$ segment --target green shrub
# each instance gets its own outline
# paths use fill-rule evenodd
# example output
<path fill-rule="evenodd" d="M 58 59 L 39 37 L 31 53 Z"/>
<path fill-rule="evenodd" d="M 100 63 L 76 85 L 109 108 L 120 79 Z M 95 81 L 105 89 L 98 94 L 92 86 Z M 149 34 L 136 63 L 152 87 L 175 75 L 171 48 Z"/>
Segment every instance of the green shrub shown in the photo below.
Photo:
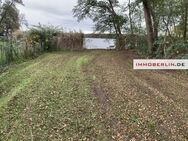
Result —
<path fill-rule="evenodd" d="M 148 55 L 148 49 L 147 40 L 146 36 L 134 35 L 128 35 L 126 36 L 126 40 L 127 48 L 130 49 L 134 49 L 138 51 L 140 53 L 144 55 Z"/>
<path fill-rule="evenodd" d="M 45 51 L 53 50 L 54 49 L 53 46 L 53 40 L 54 36 L 56 36 L 60 31 L 61 30 L 56 27 L 52 26 L 38 25 L 40 26 L 35 26 L 29 30 L 28 41 L 29 43 L 34 45 L 39 44 L 42 50 L 43 49 Z"/>
<path fill-rule="evenodd" d="M 186 54 L 182 56 L 181 59 L 188 59 L 188 54 Z"/>
<path fill-rule="evenodd" d="M 168 58 L 173 58 L 177 56 L 182 56 L 188 53 L 188 43 L 180 42 L 175 42 L 177 43 L 173 43 L 172 46 L 171 44 L 169 48 L 167 48 L 166 53 Z"/>

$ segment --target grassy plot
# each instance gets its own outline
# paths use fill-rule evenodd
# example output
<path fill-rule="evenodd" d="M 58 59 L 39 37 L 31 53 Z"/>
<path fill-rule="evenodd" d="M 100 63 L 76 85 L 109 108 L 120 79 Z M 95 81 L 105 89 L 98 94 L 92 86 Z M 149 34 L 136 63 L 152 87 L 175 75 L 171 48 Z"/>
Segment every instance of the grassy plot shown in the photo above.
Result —
<path fill-rule="evenodd" d="M 137 141 L 144 140 L 171 140 L 184 141 L 188 140 L 188 98 L 187 94 L 188 88 L 188 79 L 187 75 L 175 72 L 157 71 L 134 71 L 132 68 L 132 59 L 139 57 L 130 51 L 123 52 L 109 51 L 88 51 L 84 52 L 62 52 L 45 54 L 34 60 L 17 65 L 11 66 L 9 70 L 0 75 L 0 140 L 30 140 L 34 141 L 47 140 L 100 140 L 109 141 L 113 140 L 128 141 L 133 140 Z"/>
<path fill-rule="evenodd" d="M 97 106 L 95 103 L 95 98 L 91 96 L 89 81 L 82 71 L 82 66 L 86 64 L 91 60 L 91 56 L 74 53 L 67 53 L 63 54 L 52 54 L 28 63 L 22 64 L 15 68 L 10 69 L 9 72 L 0 78 L 0 87 L 3 94 L 0 99 L 0 122 L 0 140 L 49 140 L 62 139 L 66 140 L 77 139 L 98 138 L 102 137 L 102 125 L 99 124 L 100 119 L 98 119 Z"/>

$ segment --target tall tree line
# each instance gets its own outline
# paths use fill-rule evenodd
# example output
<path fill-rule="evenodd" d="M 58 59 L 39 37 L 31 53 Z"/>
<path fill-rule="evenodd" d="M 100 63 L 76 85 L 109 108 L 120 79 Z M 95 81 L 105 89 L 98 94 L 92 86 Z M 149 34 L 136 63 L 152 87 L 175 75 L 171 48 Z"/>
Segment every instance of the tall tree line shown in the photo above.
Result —
<path fill-rule="evenodd" d="M 95 25 L 95 31 L 106 32 L 116 33 L 117 37 L 123 34 L 147 34 L 148 46 L 148 50 L 151 55 L 156 51 L 156 46 L 155 48 L 154 42 L 158 40 L 159 36 L 182 39 L 187 42 L 188 16 L 188 0 L 126 0 L 120 4 L 118 0 L 78 0 L 78 4 L 73 9 L 74 16 L 78 18 L 78 20 L 82 20 L 85 18 L 90 18 L 94 21 Z"/>

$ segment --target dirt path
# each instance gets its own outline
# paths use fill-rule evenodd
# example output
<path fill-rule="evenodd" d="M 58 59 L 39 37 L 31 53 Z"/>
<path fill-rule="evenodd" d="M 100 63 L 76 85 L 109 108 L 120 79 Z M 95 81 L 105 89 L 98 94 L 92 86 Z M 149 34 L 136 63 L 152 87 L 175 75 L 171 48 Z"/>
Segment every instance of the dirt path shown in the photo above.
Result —
<path fill-rule="evenodd" d="M 35 60 L 23 63 L 19 65 L 12 66 L 9 70 L 0 75 L 0 140 L 79 140 L 100 140 L 108 141 L 112 140 L 133 141 L 139 141 L 144 140 L 152 141 L 156 140 L 183 141 L 188 141 L 188 76 L 179 72 L 155 71 L 136 71 L 132 70 L 132 60 L 139 57 L 132 52 L 94 51 L 89 52 L 67 52 L 46 54 Z"/>

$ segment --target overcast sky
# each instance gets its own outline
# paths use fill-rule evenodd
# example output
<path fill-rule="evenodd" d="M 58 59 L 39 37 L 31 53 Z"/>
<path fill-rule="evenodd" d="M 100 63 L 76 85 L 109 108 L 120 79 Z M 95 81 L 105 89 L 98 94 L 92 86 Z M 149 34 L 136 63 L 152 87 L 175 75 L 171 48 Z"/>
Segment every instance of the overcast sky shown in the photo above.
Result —
<path fill-rule="evenodd" d="M 84 32 L 92 32 L 93 30 L 93 24 L 89 19 L 82 21 L 79 23 L 76 18 L 73 17 L 72 10 L 75 5 L 76 5 L 77 1 L 78 0 L 24 0 L 24 5 L 26 6 L 20 6 L 19 4 L 18 9 L 21 11 L 19 12 L 24 14 L 26 19 L 28 22 L 29 26 L 36 25 L 39 23 L 44 24 L 50 24 L 56 26 L 60 26 L 66 29 L 67 30 L 72 30 L 74 29 L 78 31 L 81 30 Z"/>
<path fill-rule="evenodd" d="M 42 24 L 51 24 L 55 26 L 60 26 L 66 29 L 67 30 L 72 30 L 74 29 L 78 31 L 81 30 L 84 32 L 88 33 L 89 32 L 93 32 L 93 27 L 94 25 L 91 20 L 88 19 L 80 22 L 81 23 L 78 23 L 76 18 L 73 17 L 72 11 L 73 7 L 77 4 L 77 0 L 24 0 L 24 5 L 26 6 L 18 6 L 21 14 L 22 12 L 25 16 L 27 21 L 30 26 L 35 25 L 36 25 L 40 22 Z"/>

